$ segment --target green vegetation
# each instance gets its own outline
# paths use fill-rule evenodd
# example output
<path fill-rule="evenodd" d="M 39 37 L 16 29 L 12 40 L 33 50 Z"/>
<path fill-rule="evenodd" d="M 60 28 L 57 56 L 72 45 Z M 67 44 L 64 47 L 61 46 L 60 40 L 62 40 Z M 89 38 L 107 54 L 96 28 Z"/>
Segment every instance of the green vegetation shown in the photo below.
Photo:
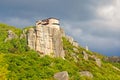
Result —
<path fill-rule="evenodd" d="M 91 80 L 119 80 L 120 78 L 120 72 L 114 69 L 113 70 L 113 65 L 107 62 L 102 61 L 102 67 L 98 67 L 93 59 L 89 59 L 89 61 L 85 61 L 83 58 L 82 51 L 84 50 L 85 52 L 85 49 L 81 47 L 78 47 L 79 52 L 77 54 L 73 49 L 73 48 L 77 48 L 71 45 L 73 44 L 71 44 L 64 38 L 63 37 L 64 50 L 65 48 L 66 56 L 67 60 L 71 62 L 71 64 L 74 63 L 73 65 L 77 66 L 78 71 L 77 69 L 76 71 L 78 72 L 79 71 L 86 71 L 86 70 L 91 72 L 93 74 L 94 78 Z M 87 51 L 88 54 L 93 55 L 93 54 L 95 55 L 102 60 L 103 60 L 104 56 L 101 55 L 97 53 L 89 51 Z M 73 56 L 71 56 L 72 53 L 76 53 L 77 56 L 79 56 L 78 58 L 78 62 L 75 62 L 75 58 L 74 60 Z M 79 75 L 78 78 L 78 80 L 81 79 L 82 80 L 88 80 L 90 79 L 83 77 L 82 79 Z M 73 78 L 73 80 L 77 80 L 76 78 Z"/>
<path fill-rule="evenodd" d="M 36 80 L 42 80 L 44 79 L 51 80 L 49 79 L 53 80 L 53 77 L 54 73 L 65 70 L 68 70 L 71 75 L 73 75 L 73 71 L 75 73 L 76 68 L 73 64 L 73 66 L 67 66 L 70 65 L 70 62 L 66 61 L 62 60 L 64 59 L 56 58 L 51 58 L 48 56 L 43 57 L 39 57 L 36 52 L 32 51 L 29 52 L 25 54 L 19 55 L 14 54 L 10 54 L 5 56 L 7 64 L 9 65 L 8 67 L 8 71 L 9 69 L 10 73 L 8 73 L 7 77 L 10 79 L 20 80 L 21 79 L 34 80 L 38 79 Z"/>
<path fill-rule="evenodd" d="M 20 38 L 10 40 L 6 42 L 4 42 L 7 36 L 7 31 L 10 30 L 14 31 L 19 37 L 22 32 L 23 31 L 19 29 L 5 24 L 0 24 L 0 64 L 0 80 L 54 80 L 53 77 L 53 75 L 57 72 L 63 71 L 67 71 L 69 75 L 69 79 L 72 80 L 119 80 L 120 78 L 120 71 L 113 69 L 113 65 L 114 65 L 119 68 L 120 64 L 113 64 L 106 62 L 103 61 L 104 56 L 101 55 L 97 53 L 89 51 L 85 51 L 90 55 L 95 55 L 102 60 L 102 67 L 98 67 L 93 59 L 88 59 L 90 60 L 86 61 L 83 59 L 82 51 L 85 50 L 85 49 L 80 46 L 81 47 L 76 47 L 71 44 L 66 38 L 63 38 L 63 42 L 65 53 L 66 53 L 65 60 L 60 58 L 53 58 L 49 56 L 46 56 L 42 57 L 36 52 L 28 48 L 26 39 L 18 39 Z M 94 76 L 93 79 L 86 77 L 81 77 L 79 73 L 81 71 L 90 71 L 93 75 Z M 75 51 L 74 49 L 75 48 L 79 51 Z M 73 56 L 75 55 L 76 57 Z"/>
<path fill-rule="evenodd" d="M 7 68 L 8 68 L 8 63 L 7 65 L 5 61 L 3 60 L 6 60 L 2 57 L 4 57 L 4 54 L 0 54 L 0 80 L 6 80 L 8 78 L 6 76 L 8 73 L 9 72 Z"/>
<path fill-rule="evenodd" d="M 120 62 L 113 62 L 115 63 L 111 62 L 110 63 L 112 64 L 116 67 L 120 69 Z"/>
<path fill-rule="evenodd" d="M 0 40 L 0 46 L 1 44 L 0 49 L 0 53 L 7 53 L 5 54 L 12 53 L 18 53 L 16 54 L 21 53 L 23 53 L 29 50 L 29 46 L 28 48 L 26 39 L 18 39 L 20 38 L 10 40 L 9 39 L 6 43 L 5 40 L 7 37 L 7 33 L 8 35 L 7 31 L 9 30 L 13 30 L 11 31 L 15 32 L 15 35 L 16 33 L 18 37 L 20 37 L 20 35 L 22 32 L 22 30 L 18 28 L 12 27 L 14 26 L 9 26 L 5 24 L 0 24 L 0 37 L 1 35 Z"/>

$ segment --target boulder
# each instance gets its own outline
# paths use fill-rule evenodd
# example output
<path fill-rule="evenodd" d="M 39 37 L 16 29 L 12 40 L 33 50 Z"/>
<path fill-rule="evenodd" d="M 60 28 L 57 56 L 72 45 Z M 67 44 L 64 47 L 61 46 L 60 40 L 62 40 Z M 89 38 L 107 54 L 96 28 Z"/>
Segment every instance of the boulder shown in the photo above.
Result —
<path fill-rule="evenodd" d="M 72 46 L 78 47 L 80 45 L 75 41 L 74 40 L 72 44 L 74 45 Z"/>
<path fill-rule="evenodd" d="M 5 40 L 4 42 L 8 41 L 6 40 L 11 40 L 15 38 L 19 38 L 18 37 L 12 30 L 8 30 L 8 36 Z"/>
<path fill-rule="evenodd" d="M 70 36 L 67 35 L 65 36 L 66 38 L 73 46 L 78 47 L 79 45 L 77 41 L 73 41 L 75 40 Z"/>
<path fill-rule="evenodd" d="M 101 60 L 98 58 L 95 59 L 95 60 L 98 67 L 101 67 Z"/>
<path fill-rule="evenodd" d="M 77 48 L 73 48 L 73 50 L 77 53 L 79 53 L 79 50 Z"/>
<path fill-rule="evenodd" d="M 80 74 L 81 76 L 85 76 L 88 77 L 93 78 L 93 74 L 91 72 L 87 71 L 81 71 Z"/>
<path fill-rule="evenodd" d="M 69 79 L 68 72 L 66 71 L 62 71 L 64 72 L 59 72 L 54 74 L 54 78 L 57 80 L 68 80 Z"/>

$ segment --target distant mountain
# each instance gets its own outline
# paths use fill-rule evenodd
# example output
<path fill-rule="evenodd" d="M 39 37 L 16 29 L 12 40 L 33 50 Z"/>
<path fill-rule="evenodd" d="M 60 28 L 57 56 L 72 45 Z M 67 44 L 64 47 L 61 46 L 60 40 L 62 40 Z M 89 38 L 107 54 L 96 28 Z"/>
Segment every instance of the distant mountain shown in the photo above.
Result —
<path fill-rule="evenodd" d="M 119 80 L 120 78 L 120 63 L 116 62 L 109 62 L 107 57 L 98 53 L 94 52 L 93 52 L 86 47 L 86 48 L 83 47 L 76 42 L 72 37 L 68 36 L 64 33 L 64 30 L 60 28 L 59 21 L 58 19 L 54 18 L 47 18 L 49 19 L 42 20 L 37 22 L 35 26 L 31 27 L 27 27 L 22 30 L 18 28 L 1 23 L 0 26 L 0 80 Z"/>

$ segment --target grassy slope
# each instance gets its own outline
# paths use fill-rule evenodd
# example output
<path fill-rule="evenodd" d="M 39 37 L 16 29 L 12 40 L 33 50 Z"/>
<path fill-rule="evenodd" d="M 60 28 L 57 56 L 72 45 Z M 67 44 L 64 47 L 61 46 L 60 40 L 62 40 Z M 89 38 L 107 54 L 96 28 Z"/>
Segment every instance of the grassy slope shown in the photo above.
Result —
<path fill-rule="evenodd" d="M 14 27 L 9 26 L 4 24 L 0 24 L 0 46 L 1 44 L 0 49 L 0 79 L 5 80 L 3 79 L 18 80 L 53 80 L 53 77 L 54 73 L 61 71 L 68 71 L 70 79 L 71 80 L 92 80 L 89 78 L 85 77 L 81 77 L 79 74 L 80 71 L 84 71 L 85 70 L 90 71 L 93 75 L 94 76 L 93 80 L 119 80 L 120 78 L 120 72 L 112 68 L 112 64 L 102 61 L 102 67 L 98 67 L 93 59 L 86 61 L 83 58 L 82 51 L 85 50 L 84 48 L 80 47 L 78 47 L 79 52 L 76 52 L 73 50 L 74 46 L 72 46 L 64 37 L 63 39 L 63 43 L 66 54 L 65 60 L 64 60 L 60 58 L 52 58 L 48 56 L 42 57 L 41 57 L 34 51 L 29 50 L 26 43 L 25 39 L 22 40 L 18 39 L 13 40 L 9 41 L 6 43 L 4 43 L 4 39 L 6 38 L 7 34 L 7 30 L 9 30 L 9 29 L 13 31 L 18 35 L 20 35 L 21 31 L 21 30 Z M 93 54 L 100 58 L 101 60 L 105 57 L 101 55 L 100 54 L 89 51 L 87 51 L 88 54 L 93 55 Z M 73 53 L 77 55 L 77 56 L 76 60 L 74 59 L 72 55 Z M 15 51 L 11 52 L 10 48 L 13 49 L 15 48 Z M 17 45 L 16 43 L 17 41 Z M 77 63 L 76 61 L 77 60 Z"/>

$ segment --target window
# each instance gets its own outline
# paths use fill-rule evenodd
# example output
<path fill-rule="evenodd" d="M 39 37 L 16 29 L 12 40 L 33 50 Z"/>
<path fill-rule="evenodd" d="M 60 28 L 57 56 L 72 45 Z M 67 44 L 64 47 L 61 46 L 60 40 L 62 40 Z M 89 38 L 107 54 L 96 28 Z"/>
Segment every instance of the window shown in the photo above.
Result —
<path fill-rule="evenodd" d="M 59 25 L 61 24 L 55 23 L 51 23 L 54 25 Z"/>

